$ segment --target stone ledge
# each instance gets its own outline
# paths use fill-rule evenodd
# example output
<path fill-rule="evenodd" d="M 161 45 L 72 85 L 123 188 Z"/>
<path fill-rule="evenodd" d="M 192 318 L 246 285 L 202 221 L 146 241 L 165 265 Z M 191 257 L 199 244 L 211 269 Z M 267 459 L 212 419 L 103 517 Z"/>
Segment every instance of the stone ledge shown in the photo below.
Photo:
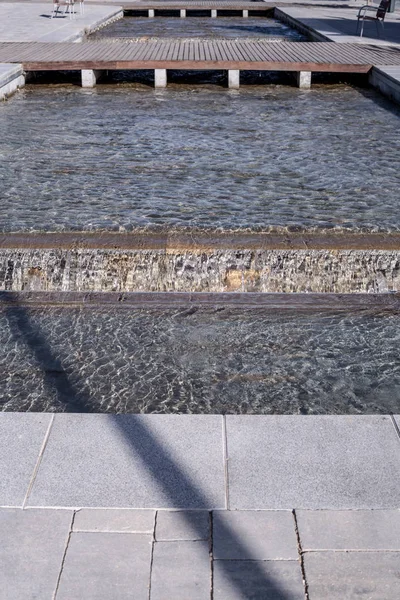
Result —
<path fill-rule="evenodd" d="M 25 75 L 22 68 L 22 65 L 14 64 L 0 63 L 0 101 L 7 98 L 20 88 L 25 86 Z"/>

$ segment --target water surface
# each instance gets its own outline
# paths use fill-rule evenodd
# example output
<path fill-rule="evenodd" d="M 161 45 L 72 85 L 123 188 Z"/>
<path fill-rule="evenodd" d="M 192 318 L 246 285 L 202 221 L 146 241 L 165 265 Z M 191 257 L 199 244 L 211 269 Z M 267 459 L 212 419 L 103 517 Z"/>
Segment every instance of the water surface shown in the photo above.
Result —
<path fill-rule="evenodd" d="M 171 413 L 288 414 L 331 414 L 400 413 L 400 315 L 387 313 L 330 313 L 272 312 L 265 309 L 194 307 L 165 309 L 59 308 L 28 309 L 21 307 L 4 308 L 0 313 L 0 404 L 4 411 L 78 411 L 122 413 L 152 412 Z"/>
<path fill-rule="evenodd" d="M 248 86 L 236 91 L 213 87 L 174 85 L 158 92 L 143 86 L 104 86 L 90 91 L 71 86 L 31 86 L 0 106 L 0 231 L 43 230 L 133 229 L 139 227 L 192 227 L 238 229 L 265 229 L 281 227 L 398 230 L 400 226 L 400 145 L 399 110 L 373 92 L 345 86 L 318 86 L 308 92 L 285 86 Z"/>
<path fill-rule="evenodd" d="M 205 17 L 189 17 L 182 19 L 175 17 L 157 17 L 153 18 L 143 17 L 126 17 L 99 30 L 88 37 L 89 40 L 99 40 L 107 38 L 122 39 L 135 39 L 143 37 L 168 38 L 237 39 L 241 38 L 272 39 L 281 39 L 287 41 L 303 41 L 308 39 L 297 31 L 275 19 L 263 17 L 251 17 L 247 18 L 237 17 L 219 17 L 215 18 Z"/>

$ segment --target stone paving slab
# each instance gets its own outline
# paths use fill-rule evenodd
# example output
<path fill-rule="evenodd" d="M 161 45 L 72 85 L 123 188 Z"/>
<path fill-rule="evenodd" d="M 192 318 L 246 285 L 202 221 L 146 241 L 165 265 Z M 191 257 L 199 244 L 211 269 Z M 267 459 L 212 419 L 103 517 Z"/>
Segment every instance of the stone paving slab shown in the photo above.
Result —
<path fill-rule="evenodd" d="M 214 570 L 213 587 L 214 591 L 213 600 L 241 600 L 245 598 L 253 600 L 304 600 L 305 596 L 300 565 L 298 561 L 215 561 Z M 321 596 L 318 600 L 323 600 Z"/>
<path fill-rule="evenodd" d="M 208 540 L 210 536 L 210 514 L 206 511 L 158 511 L 155 533 L 155 541 L 198 540 Z"/>
<path fill-rule="evenodd" d="M 46 449 L 27 505 L 33 506 L 155 508 L 223 508 L 225 503 L 222 428 L 222 418 L 218 416 L 170 415 L 106 415 L 58 414 L 55 418 Z"/>
<path fill-rule="evenodd" d="M 289 511 L 225 511 L 214 513 L 213 524 L 213 555 L 215 559 L 240 560 L 297 560 L 298 556 L 297 541 L 293 514 Z M 232 533 L 229 537 L 225 534 L 228 529 Z"/>
<path fill-rule="evenodd" d="M 326 552 L 324 553 L 305 553 L 304 558 L 305 573 L 308 586 L 309 600 L 352 600 L 356 598 L 365 598 L 365 600 L 393 600 L 400 597 L 400 552 Z"/>
<path fill-rule="evenodd" d="M 0 506 L 22 506 L 46 433 L 51 420 L 50 414 L 2 413 L 0 420 Z"/>
<path fill-rule="evenodd" d="M 400 443 L 389 416 L 353 416 L 230 416 L 226 417 L 229 479 L 229 508 L 234 509 L 262 509 L 311 508 L 325 509 L 400 508 Z"/>
<path fill-rule="evenodd" d="M 72 41 L 81 39 L 86 30 L 91 31 L 103 23 L 122 15 L 120 6 L 101 6 L 93 5 L 85 8 L 85 15 L 78 15 L 74 20 L 64 15 L 51 20 L 52 4 L 50 1 L 46 3 L 0 3 L 0 42 L 27 42 L 31 41 L 50 42 Z"/>
<path fill-rule="evenodd" d="M 0 600 L 73 600 L 77 599 L 116 600 L 133 597 L 137 600 L 210 600 L 210 591 L 213 587 L 213 600 L 232 600 L 246 598 L 260 600 L 304 600 L 305 595 L 300 564 L 289 537 L 290 559 L 284 559 L 281 551 L 270 553 L 271 543 L 267 547 L 267 552 L 258 555 L 278 560 L 242 560 L 256 555 L 254 549 L 263 548 L 263 538 L 271 540 L 259 519 L 261 515 L 277 516 L 276 511 L 253 511 L 254 522 L 249 521 L 250 511 L 213 511 L 211 517 L 214 524 L 219 521 L 212 538 L 202 541 L 154 541 L 155 511 L 106 509 L 96 509 L 77 511 L 58 509 L 40 509 L 0 508 Z M 373 600 L 393 600 L 400 596 L 400 553 L 398 549 L 398 511 L 385 510 L 357 511 L 300 511 L 297 517 L 310 600 L 352 600 L 357 597 Z M 168 515 L 208 515 L 207 511 L 163 511 L 157 513 L 164 515 L 168 535 L 176 538 L 186 532 L 180 520 L 168 519 Z M 153 526 L 148 533 L 127 532 L 122 530 L 128 520 L 131 530 L 139 529 L 147 513 L 153 517 Z M 113 523 L 114 531 L 71 531 L 73 518 L 75 526 L 104 528 Z M 284 521 L 274 529 L 274 536 L 288 537 Z M 232 559 L 238 546 L 252 548 L 254 554 L 239 552 L 240 560 Z M 259 524 L 259 547 L 254 542 L 256 520 Z M 290 511 L 279 511 L 281 515 L 290 515 Z M 76 520 L 81 512 L 81 524 Z M 388 531 L 391 522 L 393 531 Z"/>
<path fill-rule="evenodd" d="M 51 600 L 55 591 L 70 530 L 73 515 L 73 511 L 59 510 L 48 511 L 44 510 L 24 510 L 18 509 L 0 509 L 0 600 Z"/>
<path fill-rule="evenodd" d="M 172 542 L 156 542 L 154 546 L 150 600 L 210 600 L 211 578 L 211 566 L 208 542 L 200 541 L 174 541 Z"/>
<path fill-rule="evenodd" d="M 65 559 L 57 594 L 57 600 L 133 600 L 148 600 L 152 543 L 152 537 L 138 534 L 122 533 L 80 533 L 72 533 Z"/>
<path fill-rule="evenodd" d="M 153 534 L 155 523 L 155 511 L 150 510 L 118 509 L 82 509 L 76 512 L 73 525 L 73 531 L 90 532 L 119 532 L 142 533 Z"/>
<path fill-rule="evenodd" d="M 312 550 L 400 550 L 400 510 L 368 510 L 346 511 L 305 511 L 301 510 L 296 512 L 299 533 L 303 551 Z"/>

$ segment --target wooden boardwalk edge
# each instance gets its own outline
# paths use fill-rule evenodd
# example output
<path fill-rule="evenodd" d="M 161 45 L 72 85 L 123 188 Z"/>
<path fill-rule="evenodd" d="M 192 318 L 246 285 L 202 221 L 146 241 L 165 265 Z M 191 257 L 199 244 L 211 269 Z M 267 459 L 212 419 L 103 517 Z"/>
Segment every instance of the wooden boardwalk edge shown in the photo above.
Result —
<path fill-rule="evenodd" d="M 89 69 L 102 70 L 134 70 L 157 69 L 190 70 L 252 70 L 368 73 L 374 65 L 400 65 L 400 48 L 353 44 L 335 44 L 331 42 L 282 42 L 227 40 L 185 40 L 177 39 L 173 42 L 153 39 L 128 42 L 89 42 L 80 44 L 70 43 L 0 43 L 0 62 L 21 64 L 28 71 L 79 70 Z"/>
<path fill-rule="evenodd" d="M 353 64 L 344 65 L 336 63 L 316 63 L 280 62 L 208 61 L 136 61 L 112 62 L 90 61 L 83 61 L 79 62 L 22 63 L 24 70 L 29 72 L 42 71 L 68 71 L 89 69 L 98 70 L 153 70 L 157 69 L 178 70 L 230 70 L 279 71 L 298 72 L 302 71 L 323 72 L 332 72 L 366 74 L 373 68 L 372 64 L 365 65 Z"/>

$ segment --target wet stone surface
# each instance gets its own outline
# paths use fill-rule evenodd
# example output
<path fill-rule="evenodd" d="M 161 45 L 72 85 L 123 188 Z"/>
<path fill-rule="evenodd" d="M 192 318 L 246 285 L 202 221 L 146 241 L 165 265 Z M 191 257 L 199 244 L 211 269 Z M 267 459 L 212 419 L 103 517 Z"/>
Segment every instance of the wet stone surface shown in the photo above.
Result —
<path fill-rule="evenodd" d="M 157 309 L 55 308 L 28 309 L 21 306 L 3 307 L 0 317 L 0 396 L 2 409 L 9 411 L 131 412 L 261 414 L 317 414 L 398 413 L 400 406 L 400 315 L 388 313 L 348 314 L 273 312 L 264 309 L 218 308 Z"/>
<path fill-rule="evenodd" d="M 251 86 L 231 91 L 214 86 L 204 87 L 174 85 L 161 91 L 138 86 L 103 86 L 90 90 L 59 86 L 51 87 L 31 86 L 0 107 L 0 199 L 1 203 L 0 230 L 127 229 L 142 227 L 182 227 L 267 229 L 273 227 L 400 229 L 400 212 L 398 208 L 400 175 L 397 167 L 400 154 L 399 110 L 372 91 L 343 86 L 317 86 L 307 93 L 287 86 Z"/>
<path fill-rule="evenodd" d="M 97 40 L 113 38 L 135 39 L 143 37 L 172 38 L 235 39 L 246 37 L 264 39 L 272 39 L 281 38 L 287 41 L 302 41 L 307 39 L 297 31 L 286 25 L 274 19 L 262 17 L 251 17 L 244 19 L 240 17 L 220 17 L 216 18 L 202 17 L 189 17 L 182 19 L 175 17 L 166 17 L 162 16 L 153 18 L 143 17 L 129 17 L 119 20 L 89 36 L 88 40 Z"/>

